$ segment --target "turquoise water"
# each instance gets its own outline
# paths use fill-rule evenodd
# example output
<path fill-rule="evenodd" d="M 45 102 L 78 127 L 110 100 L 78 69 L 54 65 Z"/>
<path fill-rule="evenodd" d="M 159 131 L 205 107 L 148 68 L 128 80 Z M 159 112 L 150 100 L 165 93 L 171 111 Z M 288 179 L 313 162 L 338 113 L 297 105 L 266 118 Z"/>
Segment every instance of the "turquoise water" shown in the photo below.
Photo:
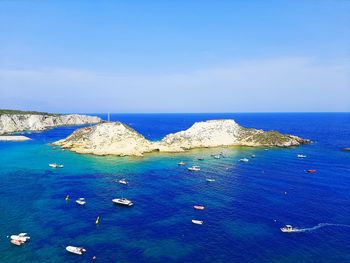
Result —
<path fill-rule="evenodd" d="M 0 143 L 0 262 L 93 262 L 92 257 L 97 256 L 95 262 L 350 262 L 350 153 L 340 151 L 344 147 L 350 147 L 350 114 L 206 114 L 112 115 L 112 120 L 120 120 L 130 125 L 150 139 L 159 139 L 168 133 L 188 128 L 194 121 L 221 118 L 233 118 L 243 126 L 267 129 L 275 129 L 312 139 L 313 144 L 291 149 L 271 149 L 242 147 L 195 150 L 181 154 L 149 154 L 142 158 L 99 157 L 88 155 L 81 155 L 54 148 L 48 144 L 69 134 L 77 127 L 63 127 L 44 132 L 26 134 L 34 140 L 26 142 Z M 14 247 L 6 236 L 27 231 L 32 239 L 22 247 Z M 88 250 L 84 256 L 69 255 L 64 248 L 68 245 L 83 246 Z M 134 201 L 133 208 L 124 208 L 113 205 L 112 198 L 125 197 Z M 284 234 L 278 229 L 288 223 L 305 230 L 301 233 Z M 181 160 L 190 165 L 199 164 L 202 170 L 196 174 L 176 165 Z M 53 162 L 64 163 L 64 169 L 49 169 L 48 164 Z M 75 205 L 75 199 L 85 196 L 87 203 L 85 207 Z M 124 178 L 131 182 L 129 186 L 120 185 L 114 180 Z M 198 212 L 191 207 L 196 204 L 203 204 L 207 209 Z M 239 158 L 257 155 L 247 163 L 240 163 Z M 204 220 L 204 225 L 192 225 L 191 219 Z M 223 152 L 225 158 L 215 159 L 209 155 Z M 318 169 L 314 174 L 305 173 L 306 169 Z M 306 154 L 306 159 L 297 159 L 296 154 Z M 205 178 L 215 178 L 215 182 L 207 183 Z M 95 219 L 100 215 L 100 224 L 96 226 Z M 65 196 L 70 195 L 70 200 L 66 203 Z M 203 157 L 205 161 L 198 161 L 197 157 Z"/>

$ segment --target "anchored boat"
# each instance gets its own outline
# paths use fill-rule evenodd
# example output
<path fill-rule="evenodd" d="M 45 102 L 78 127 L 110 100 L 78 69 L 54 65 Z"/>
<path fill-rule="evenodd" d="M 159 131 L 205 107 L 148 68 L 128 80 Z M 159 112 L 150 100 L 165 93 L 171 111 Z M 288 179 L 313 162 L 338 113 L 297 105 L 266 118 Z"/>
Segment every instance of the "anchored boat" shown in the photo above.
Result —
<path fill-rule="evenodd" d="M 126 179 L 122 179 L 118 181 L 119 184 L 128 185 L 128 181 Z"/>
<path fill-rule="evenodd" d="M 133 203 L 132 201 L 125 198 L 115 198 L 117 199 L 113 199 L 112 202 L 119 205 L 122 205 L 130 207 L 134 204 Z"/>
<path fill-rule="evenodd" d="M 192 220 L 193 225 L 194 224 L 201 225 L 203 224 L 203 221 L 199 220 Z"/>
<path fill-rule="evenodd" d="M 85 205 L 86 203 L 85 198 L 80 198 L 76 200 L 76 203 L 80 205 Z"/>
<path fill-rule="evenodd" d="M 188 170 L 191 171 L 200 171 L 200 167 L 198 166 L 191 166 L 193 167 L 189 167 Z"/>
<path fill-rule="evenodd" d="M 66 250 L 69 252 L 74 254 L 81 255 L 85 253 L 87 251 L 82 247 L 68 246 L 67 245 Z"/>
<path fill-rule="evenodd" d="M 65 166 L 63 164 L 51 163 L 53 164 L 49 164 L 49 167 L 54 168 L 62 168 Z"/>

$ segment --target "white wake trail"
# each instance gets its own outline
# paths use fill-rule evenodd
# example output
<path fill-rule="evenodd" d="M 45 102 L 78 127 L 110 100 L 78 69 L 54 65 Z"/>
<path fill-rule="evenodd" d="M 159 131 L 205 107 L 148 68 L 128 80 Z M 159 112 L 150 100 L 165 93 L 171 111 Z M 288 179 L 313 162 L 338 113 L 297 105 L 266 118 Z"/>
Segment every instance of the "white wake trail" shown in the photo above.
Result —
<path fill-rule="evenodd" d="M 320 228 L 328 226 L 335 226 L 342 227 L 346 227 L 350 228 L 350 225 L 342 224 L 323 223 L 321 223 L 313 227 L 309 228 L 304 228 L 296 229 L 296 232 L 302 232 L 313 231 Z"/>

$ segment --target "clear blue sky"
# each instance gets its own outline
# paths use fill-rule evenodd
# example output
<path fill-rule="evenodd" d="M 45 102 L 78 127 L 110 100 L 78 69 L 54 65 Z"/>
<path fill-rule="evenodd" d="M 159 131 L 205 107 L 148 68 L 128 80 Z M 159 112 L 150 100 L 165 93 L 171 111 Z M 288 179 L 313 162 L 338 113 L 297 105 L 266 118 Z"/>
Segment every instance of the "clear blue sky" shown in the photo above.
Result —
<path fill-rule="evenodd" d="M 67 1 L 6 1 L 0 1 L 0 108 L 12 108 L 62 112 L 213 112 L 350 111 L 350 1 L 325 1 L 319 0 L 301 1 L 194 1 Z"/>

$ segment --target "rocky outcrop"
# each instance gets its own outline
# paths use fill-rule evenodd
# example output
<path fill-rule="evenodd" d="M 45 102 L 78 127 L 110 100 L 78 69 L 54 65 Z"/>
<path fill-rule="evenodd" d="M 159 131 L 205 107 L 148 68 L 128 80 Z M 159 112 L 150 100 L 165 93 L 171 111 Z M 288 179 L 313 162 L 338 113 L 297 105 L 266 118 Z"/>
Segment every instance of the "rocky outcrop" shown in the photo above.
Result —
<path fill-rule="evenodd" d="M 0 134 L 8 134 L 16 132 L 29 131 L 40 131 L 59 126 L 74 125 L 93 124 L 101 122 L 101 120 L 99 117 L 83 115 L 74 114 L 64 115 L 40 114 L 0 114 Z"/>
<path fill-rule="evenodd" d="M 243 128 L 232 120 L 210 120 L 212 121 L 198 122 L 187 130 L 168 135 L 160 141 L 153 142 L 146 139 L 140 134 L 128 126 L 119 122 L 113 123 L 104 123 L 89 127 L 79 129 L 63 140 L 52 143 L 79 153 L 87 153 L 99 155 L 140 156 L 144 153 L 155 151 L 164 152 L 180 152 L 195 148 L 201 148 L 225 146 L 266 146 L 285 147 L 296 146 L 310 141 L 291 135 L 284 135 L 275 131 L 266 132 L 261 130 Z"/>
<path fill-rule="evenodd" d="M 79 129 L 74 132 L 65 139 L 53 143 L 54 145 L 58 145 L 64 148 L 67 148 L 78 153 L 88 153 L 98 155 L 117 155 L 121 156 L 128 155 L 134 155 L 138 156 L 143 154 L 145 152 L 150 152 L 154 150 L 153 143 L 146 139 L 140 134 L 128 126 L 119 122 L 115 122 L 113 123 L 110 122 Z"/>

